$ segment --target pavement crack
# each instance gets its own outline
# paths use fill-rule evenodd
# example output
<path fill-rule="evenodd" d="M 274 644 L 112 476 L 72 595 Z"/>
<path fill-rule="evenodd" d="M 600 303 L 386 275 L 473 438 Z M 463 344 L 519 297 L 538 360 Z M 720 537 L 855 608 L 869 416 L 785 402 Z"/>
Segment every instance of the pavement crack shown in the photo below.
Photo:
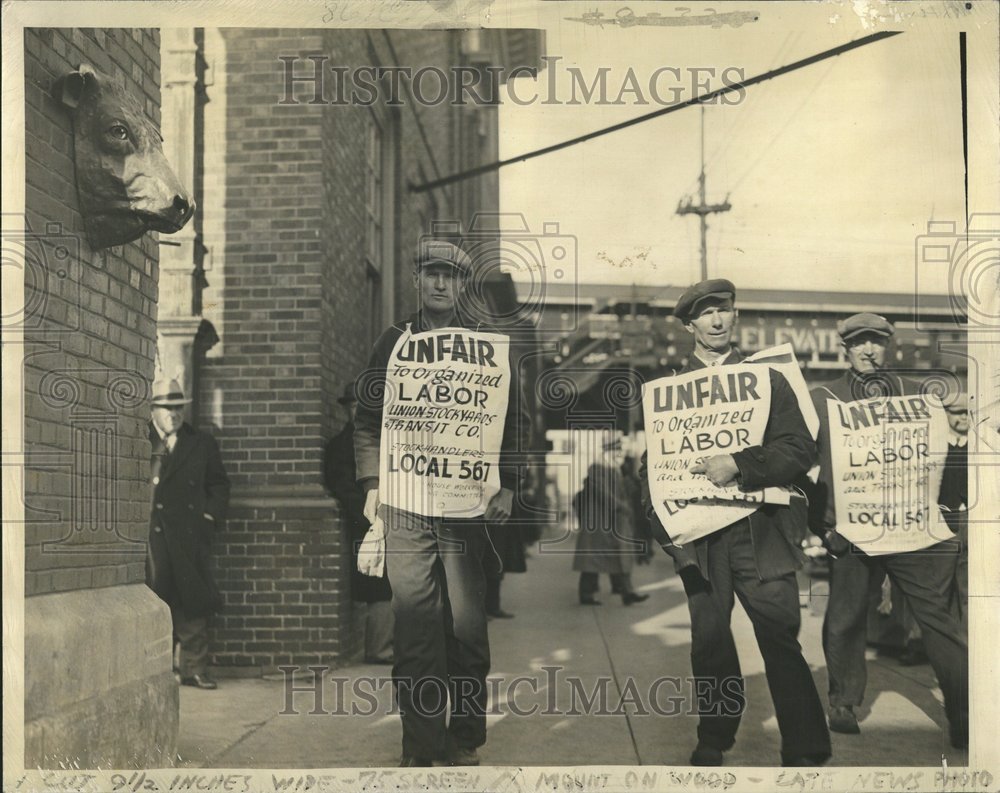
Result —
<path fill-rule="evenodd" d="M 623 701 L 624 692 L 615 665 L 612 654 L 610 645 L 601 624 L 600 619 L 595 609 L 595 623 L 600 637 L 605 650 L 612 677 L 617 690 L 619 704 Z M 626 708 L 622 710 L 625 719 L 636 760 L 637 766 L 642 764 L 637 741 L 631 719 Z"/>
<path fill-rule="evenodd" d="M 270 717 L 258 722 L 251 722 L 243 734 L 232 743 L 209 757 L 207 763 L 201 767 L 217 767 L 217 761 L 224 755 L 237 747 L 252 735 L 275 719 L 281 713 L 275 713 Z"/>

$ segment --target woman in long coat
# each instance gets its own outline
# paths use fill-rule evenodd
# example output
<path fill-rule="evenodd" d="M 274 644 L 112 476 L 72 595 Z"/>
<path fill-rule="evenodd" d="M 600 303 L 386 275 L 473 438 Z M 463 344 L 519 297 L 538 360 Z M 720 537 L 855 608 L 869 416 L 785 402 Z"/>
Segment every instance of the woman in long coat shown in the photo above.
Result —
<path fill-rule="evenodd" d="M 631 573 L 638 545 L 633 532 L 634 520 L 623 477 L 620 471 L 610 466 L 595 463 L 590 466 L 582 490 L 574 497 L 573 507 L 578 519 L 579 530 L 573 569 L 580 572 L 579 599 L 582 605 L 600 605 L 594 596 L 598 589 L 598 576 L 602 573 L 610 574 L 613 591 L 620 593 L 625 605 L 645 601 L 649 595 L 635 593 L 632 586 Z"/>

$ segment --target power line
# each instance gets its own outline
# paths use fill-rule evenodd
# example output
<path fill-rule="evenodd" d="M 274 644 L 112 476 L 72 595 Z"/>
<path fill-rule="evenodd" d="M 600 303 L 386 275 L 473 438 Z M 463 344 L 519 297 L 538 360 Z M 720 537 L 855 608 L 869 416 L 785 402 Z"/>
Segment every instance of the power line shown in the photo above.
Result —
<path fill-rule="evenodd" d="M 883 31 L 839 46 L 743 81 L 735 83 L 675 105 L 668 106 L 638 117 L 515 157 L 497 161 L 472 168 L 418 185 L 411 185 L 410 192 L 421 193 L 498 170 L 507 165 L 523 162 L 616 132 L 677 111 L 689 106 L 706 103 L 728 93 L 740 90 L 856 49 L 899 34 L 902 31 Z"/>

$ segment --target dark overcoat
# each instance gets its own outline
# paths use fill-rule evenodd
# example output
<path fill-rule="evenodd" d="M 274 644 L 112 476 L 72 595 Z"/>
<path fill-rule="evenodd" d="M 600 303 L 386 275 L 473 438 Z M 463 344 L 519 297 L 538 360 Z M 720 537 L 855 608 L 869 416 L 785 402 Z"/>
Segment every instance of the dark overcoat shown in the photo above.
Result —
<path fill-rule="evenodd" d="M 816 447 L 803 418 L 795 395 L 787 381 L 781 374 L 771 370 L 771 406 L 762 444 L 732 454 L 739 469 L 739 484 L 746 490 L 794 484 L 803 476 L 816 459 Z M 807 521 L 807 502 L 805 497 L 792 497 L 790 506 L 765 504 L 754 513 L 722 531 L 744 523 L 749 526 L 758 578 L 763 581 L 780 578 L 802 566 L 804 559 L 799 543 Z M 683 546 L 675 546 L 655 513 L 649 495 L 645 453 L 640 476 L 643 487 L 643 499 L 654 537 L 674 560 L 678 573 L 690 568 L 696 569 L 704 579 L 708 579 L 708 536 Z M 742 362 L 742 355 L 735 349 L 723 360 L 723 365 Z M 683 372 L 706 367 L 693 354 Z"/>
<path fill-rule="evenodd" d="M 339 501 L 342 524 L 351 547 L 351 595 L 353 600 L 367 603 L 371 603 L 391 600 L 391 589 L 387 576 L 375 577 L 362 574 L 357 568 L 357 559 L 359 547 L 370 526 L 364 515 L 365 493 L 357 482 L 353 422 L 349 422 L 327 444 L 324 455 L 324 479 L 328 492 Z"/>
<path fill-rule="evenodd" d="M 634 518 L 625 488 L 624 479 L 620 472 L 612 468 L 602 467 L 601 476 L 604 486 L 594 482 L 595 466 L 592 466 L 581 490 L 573 499 L 573 508 L 578 520 L 578 532 L 573 564 L 574 571 L 616 574 L 630 573 L 633 567 L 638 546 L 633 532 Z"/>
<path fill-rule="evenodd" d="M 179 428 L 173 450 L 169 453 L 154 426 L 150 424 L 152 496 L 147 565 L 147 584 L 165 602 L 181 609 L 187 617 L 206 616 L 221 610 L 222 600 L 210 570 L 210 552 L 214 533 L 223 528 L 229 498 L 230 486 L 216 441 L 210 434 L 197 430 L 185 423 Z"/>

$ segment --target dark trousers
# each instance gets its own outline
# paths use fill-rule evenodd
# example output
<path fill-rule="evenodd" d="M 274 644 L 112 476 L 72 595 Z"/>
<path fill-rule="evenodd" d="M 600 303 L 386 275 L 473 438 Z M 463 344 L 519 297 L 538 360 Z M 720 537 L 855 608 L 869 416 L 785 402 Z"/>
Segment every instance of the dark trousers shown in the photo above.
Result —
<path fill-rule="evenodd" d="M 178 606 L 171 606 L 171 612 L 175 645 L 179 645 L 176 655 L 176 669 L 182 678 L 190 678 L 196 674 L 203 675 L 207 672 L 208 642 L 208 619 L 204 617 L 187 617 Z"/>
<path fill-rule="evenodd" d="M 968 658 L 966 633 L 954 611 L 952 601 L 956 565 L 959 555 L 959 541 L 950 538 L 924 550 L 870 557 L 854 549 L 831 562 L 830 596 L 823 628 L 823 641 L 829 677 L 830 705 L 861 705 L 866 683 L 865 653 L 867 593 L 871 574 L 881 579 L 882 571 L 888 574 L 893 587 L 902 592 L 922 633 L 925 650 L 941 686 L 949 722 L 957 727 L 968 723 Z"/>
<path fill-rule="evenodd" d="M 578 589 L 579 600 L 583 601 L 591 598 L 599 591 L 599 574 L 595 572 L 585 572 L 580 573 Z M 631 573 L 609 573 L 612 593 L 624 595 L 632 592 Z"/>
<path fill-rule="evenodd" d="M 481 521 L 435 520 L 385 506 L 386 548 L 386 570 L 392 589 L 392 606 L 395 620 L 393 677 L 396 699 L 402 719 L 404 756 L 443 760 L 448 754 L 450 740 L 456 747 L 475 748 L 486 742 L 487 676 L 491 665 L 485 608 L 485 580 L 482 559 L 486 544 L 485 526 Z"/>
<path fill-rule="evenodd" d="M 960 550 L 956 565 L 953 593 L 953 609 L 961 620 L 964 628 L 968 632 L 968 511 L 963 510 L 945 513 L 946 521 L 951 529 L 956 535 Z"/>
<path fill-rule="evenodd" d="M 800 626 L 800 606 L 794 572 L 774 580 L 762 581 L 758 577 L 748 525 L 745 521 L 709 536 L 708 582 L 698 576 L 684 575 L 692 626 L 691 660 L 699 717 L 698 742 L 722 750 L 732 747 L 745 705 L 744 682 L 730 625 L 735 594 L 751 620 L 761 654 L 782 740 L 781 753 L 783 761 L 805 756 L 821 759 L 830 757 L 831 745 L 822 704 L 797 639 Z"/>

